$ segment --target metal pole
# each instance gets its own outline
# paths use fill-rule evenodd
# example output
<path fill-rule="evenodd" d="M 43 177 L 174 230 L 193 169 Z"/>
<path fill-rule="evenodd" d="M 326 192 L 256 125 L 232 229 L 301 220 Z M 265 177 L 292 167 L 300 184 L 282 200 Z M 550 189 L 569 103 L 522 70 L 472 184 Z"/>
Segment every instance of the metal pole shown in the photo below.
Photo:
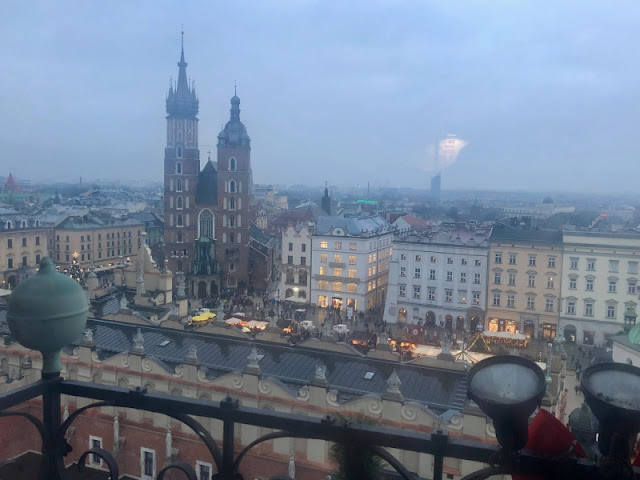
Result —
<path fill-rule="evenodd" d="M 58 470 L 59 465 L 64 469 L 64 464 L 62 459 L 64 454 L 64 445 L 60 445 L 56 444 L 56 437 L 61 425 L 61 407 L 60 394 L 59 390 L 55 387 L 54 383 L 61 380 L 60 373 L 57 372 L 49 374 L 43 374 L 42 377 L 44 381 L 50 382 L 49 388 L 46 388 L 43 394 L 43 423 L 47 437 L 43 439 L 42 452 L 43 455 L 40 470 L 40 480 L 59 480 L 62 478 Z"/>

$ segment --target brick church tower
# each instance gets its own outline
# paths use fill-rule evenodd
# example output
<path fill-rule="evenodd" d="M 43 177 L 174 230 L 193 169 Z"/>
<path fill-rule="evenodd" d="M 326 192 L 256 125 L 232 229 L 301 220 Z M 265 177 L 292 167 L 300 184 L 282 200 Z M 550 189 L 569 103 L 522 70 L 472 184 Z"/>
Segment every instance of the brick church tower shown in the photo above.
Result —
<path fill-rule="evenodd" d="M 199 103 L 194 86 L 189 84 L 186 71 L 187 63 L 184 56 L 183 40 L 179 64 L 178 83 L 171 85 L 166 100 L 167 137 L 164 162 L 164 255 L 169 262 L 169 269 L 174 272 L 188 272 L 194 254 L 197 231 L 197 218 L 195 201 L 200 165 L 198 145 L 198 117 Z"/>
<path fill-rule="evenodd" d="M 241 291 L 248 287 L 249 267 L 249 252 L 251 213 L 250 204 L 252 181 L 252 174 L 250 158 L 250 140 L 245 126 L 240 119 L 240 100 L 235 93 L 231 100 L 230 119 L 218 136 L 217 153 L 218 200 L 215 218 L 216 226 L 216 257 L 219 262 L 223 289 L 237 289 Z"/>

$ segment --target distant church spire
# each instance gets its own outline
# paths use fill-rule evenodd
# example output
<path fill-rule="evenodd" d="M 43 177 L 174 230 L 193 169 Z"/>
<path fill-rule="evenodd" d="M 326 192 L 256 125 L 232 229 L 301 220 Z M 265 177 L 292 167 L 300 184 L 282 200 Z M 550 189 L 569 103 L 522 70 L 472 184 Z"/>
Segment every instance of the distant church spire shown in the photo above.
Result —
<path fill-rule="evenodd" d="M 198 114 L 199 102 L 195 90 L 195 81 L 189 81 L 187 75 L 187 62 L 185 61 L 184 46 L 184 30 L 181 30 L 181 49 L 180 60 L 177 64 L 179 68 L 178 79 L 175 88 L 170 87 L 167 99 L 167 114 L 182 117 L 194 117 Z"/>

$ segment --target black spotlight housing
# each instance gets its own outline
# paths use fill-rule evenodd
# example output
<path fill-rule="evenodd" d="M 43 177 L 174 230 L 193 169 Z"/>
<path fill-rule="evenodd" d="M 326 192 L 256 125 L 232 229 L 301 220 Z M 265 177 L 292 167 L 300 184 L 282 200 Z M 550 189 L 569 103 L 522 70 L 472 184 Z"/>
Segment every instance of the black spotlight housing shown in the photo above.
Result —
<path fill-rule="evenodd" d="M 467 382 L 468 388 L 468 395 L 493 422 L 498 442 L 506 451 L 516 451 L 521 449 L 526 445 L 528 438 L 528 418 L 541 403 L 546 391 L 545 375 L 541 368 L 534 362 L 523 357 L 507 355 L 501 355 L 488 358 L 477 363 L 471 368 Z"/>
<path fill-rule="evenodd" d="M 622 458 L 630 458 L 632 446 L 640 429 L 640 368 L 626 364 L 611 362 L 602 362 L 590 366 L 582 373 L 581 388 L 586 402 L 599 421 L 599 429 L 598 448 L 603 455 L 611 455 Z"/>

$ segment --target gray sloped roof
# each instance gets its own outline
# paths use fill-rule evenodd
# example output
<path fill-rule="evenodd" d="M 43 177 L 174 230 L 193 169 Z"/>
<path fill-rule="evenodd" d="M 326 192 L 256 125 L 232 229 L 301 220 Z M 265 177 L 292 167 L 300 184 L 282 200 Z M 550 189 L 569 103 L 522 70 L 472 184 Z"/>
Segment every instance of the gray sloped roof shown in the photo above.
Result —
<path fill-rule="evenodd" d="M 187 354 L 190 345 L 195 345 L 201 365 L 209 370 L 209 376 L 219 376 L 230 372 L 242 370 L 248 362 L 247 358 L 254 343 L 261 357 L 260 364 L 264 377 L 272 377 L 294 388 L 307 384 L 314 377 L 316 364 L 321 362 L 327 366 L 327 379 L 332 389 L 336 389 L 345 398 L 370 394 L 383 394 L 387 388 L 386 380 L 395 368 L 402 382 L 401 390 L 406 400 L 415 401 L 439 411 L 462 408 L 464 401 L 464 373 L 335 353 L 252 341 L 201 333 L 172 330 L 159 327 L 132 325 L 118 322 L 89 319 L 87 324 L 93 329 L 96 346 L 103 354 L 127 352 L 132 348 L 132 338 L 137 328 L 141 328 L 144 339 L 145 355 L 158 359 L 166 364 L 168 369 L 182 363 Z M 367 372 L 373 372 L 373 377 L 369 380 L 364 379 Z M 170 343 L 164 347 L 159 344 L 168 339 Z"/>
<path fill-rule="evenodd" d="M 342 228 L 350 235 L 359 236 L 364 234 L 368 235 L 382 232 L 392 227 L 384 218 L 376 215 L 377 216 L 342 217 L 338 216 L 322 217 L 318 220 L 317 229 L 317 234 L 325 234 L 329 233 L 335 228 Z"/>

